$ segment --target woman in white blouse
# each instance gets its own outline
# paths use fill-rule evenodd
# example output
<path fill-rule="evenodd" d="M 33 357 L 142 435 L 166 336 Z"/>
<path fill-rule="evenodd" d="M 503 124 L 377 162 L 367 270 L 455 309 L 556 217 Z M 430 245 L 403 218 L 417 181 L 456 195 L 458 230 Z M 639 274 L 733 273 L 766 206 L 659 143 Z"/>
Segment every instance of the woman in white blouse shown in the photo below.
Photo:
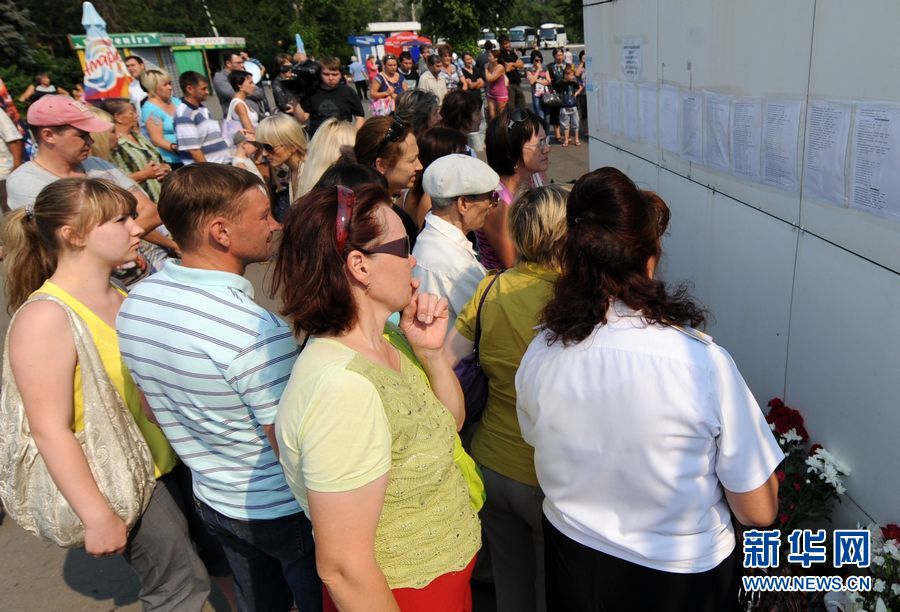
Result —
<path fill-rule="evenodd" d="M 603 168 L 585 175 L 575 184 L 567 204 L 567 237 L 562 256 L 562 273 L 543 316 L 544 328 L 529 346 L 516 376 L 517 408 L 523 438 L 534 447 L 536 473 L 545 497 L 543 508 L 548 610 L 618 610 L 716 611 L 734 608 L 740 576 L 732 516 L 745 525 L 769 526 L 776 514 L 778 483 L 773 471 L 784 458 L 757 404 L 728 353 L 692 327 L 704 323 L 704 312 L 693 303 L 683 287 L 672 292 L 653 275 L 661 252 L 660 241 L 669 221 L 669 208 L 655 193 L 638 190 L 632 181 L 615 168 Z"/>

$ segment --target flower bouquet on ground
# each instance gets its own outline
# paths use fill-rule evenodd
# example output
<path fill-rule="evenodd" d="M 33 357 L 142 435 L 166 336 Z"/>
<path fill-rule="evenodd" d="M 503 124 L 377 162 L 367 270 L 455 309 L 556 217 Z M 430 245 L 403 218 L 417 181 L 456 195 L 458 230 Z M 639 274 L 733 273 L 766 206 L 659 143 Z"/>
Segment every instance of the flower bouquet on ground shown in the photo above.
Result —
<path fill-rule="evenodd" d="M 841 478 L 850 474 L 850 469 L 819 444 L 809 446 L 809 436 L 800 412 L 787 406 L 780 398 L 773 398 L 768 404 L 769 409 L 766 419 L 786 457 L 775 473 L 779 481 L 778 512 L 775 522 L 767 530 L 780 530 L 779 567 L 759 570 L 745 569 L 745 575 L 789 575 L 816 574 L 815 566 L 807 569 L 786 562 L 790 549 L 788 537 L 794 530 L 830 520 L 834 505 L 845 492 Z M 741 603 L 744 610 L 763 610 L 767 612 L 802 611 L 821 609 L 823 593 L 763 592 L 749 593 L 741 591 Z"/>
<path fill-rule="evenodd" d="M 783 536 L 807 523 L 824 520 L 829 521 L 834 505 L 845 492 L 841 477 L 850 475 L 850 469 L 818 443 L 807 449 L 809 434 L 805 428 L 803 418 L 798 411 L 790 408 L 779 398 L 774 398 L 768 404 L 770 410 L 766 418 L 785 456 L 784 464 L 775 472 L 779 481 L 778 514 L 775 522 L 770 528 L 781 529 Z"/>
<path fill-rule="evenodd" d="M 839 608 L 847 612 L 900 612 L 900 527 L 896 524 L 889 524 L 881 529 L 878 525 L 869 525 L 871 561 L 867 572 L 872 578 L 872 589 L 865 592 L 835 594 L 844 596 Z"/>

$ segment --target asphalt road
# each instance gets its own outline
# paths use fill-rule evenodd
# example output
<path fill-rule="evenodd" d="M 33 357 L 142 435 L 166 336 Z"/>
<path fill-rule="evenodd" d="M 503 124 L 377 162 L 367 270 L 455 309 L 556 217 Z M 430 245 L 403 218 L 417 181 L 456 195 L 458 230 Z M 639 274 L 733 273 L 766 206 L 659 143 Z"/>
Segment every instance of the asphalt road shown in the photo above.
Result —
<path fill-rule="evenodd" d="M 95 559 L 85 554 L 83 549 L 67 550 L 40 541 L 24 531 L 7 517 L 0 526 L 0 610 L 19 611 L 63 610 L 67 612 L 120 610 L 137 611 L 142 609 L 137 601 L 138 580 L 121 557 Z M 549 179 L 559 183 L 570 183 L 588 170 L 588 145 L 585 137 L 581 147 L 552 145 Z M 257 301 L 275 311 L 279 306 L 265 296 L 264 283 L 269 264 L 259 264 L 250 267 L 248 274 L 256 289 Z M 490 589 L 478 588 L 475 593 L 475 612 L 487 612 L 494 609 Z M 4 297 L 2 303 L 0 310 L 0 334 L 4 338 L 9 321 Z M 221 596 L 213 596 L 207 610 L 228 610 Z"/>

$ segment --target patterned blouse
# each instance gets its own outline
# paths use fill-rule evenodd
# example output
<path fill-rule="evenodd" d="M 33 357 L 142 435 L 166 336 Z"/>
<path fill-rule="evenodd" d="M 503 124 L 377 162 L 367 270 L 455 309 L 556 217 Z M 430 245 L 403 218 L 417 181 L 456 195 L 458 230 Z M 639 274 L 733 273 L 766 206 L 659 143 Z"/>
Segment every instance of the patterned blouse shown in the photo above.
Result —
<path fill-rule="evenodd" d="M 123 136 L 118 137 L 118 145 L 111 155 L 113 162 L 128 175 L 141 170 L 151 161 L 163 163 L 162 158 L 157 148 L 138 130 L 133 130 L 131 134 L 137 142 Z M 153 202 L 158 202 L 161 186 L 158 180 L 153 177 L 140 182 L 141 188 L 145 191 Z"/>

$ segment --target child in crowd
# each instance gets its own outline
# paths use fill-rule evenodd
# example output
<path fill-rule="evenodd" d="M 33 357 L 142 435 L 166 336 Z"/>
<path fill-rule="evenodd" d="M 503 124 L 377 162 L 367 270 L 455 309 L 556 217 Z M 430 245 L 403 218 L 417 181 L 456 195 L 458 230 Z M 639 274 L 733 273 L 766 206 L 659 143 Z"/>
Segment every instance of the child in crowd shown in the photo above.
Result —
<path fill-rule="evenodd" d="M 556 86 L 562 102 L 562 107 L 560 111 L 560 122 L 565 134 L 564 141 L 562 146 L 567 147 L 570 141 L 570 129 L 574 136 L 574 143 L 576 147 L 581 145 L 579 134 L 579 117 L 577 105 L 577 97 L 580 95 L 584 88 L 583 84 L 580 84 L 576 78 L 575 69 L 571 66 L 566 66 L 564 74 L 564 79 Z"/>

